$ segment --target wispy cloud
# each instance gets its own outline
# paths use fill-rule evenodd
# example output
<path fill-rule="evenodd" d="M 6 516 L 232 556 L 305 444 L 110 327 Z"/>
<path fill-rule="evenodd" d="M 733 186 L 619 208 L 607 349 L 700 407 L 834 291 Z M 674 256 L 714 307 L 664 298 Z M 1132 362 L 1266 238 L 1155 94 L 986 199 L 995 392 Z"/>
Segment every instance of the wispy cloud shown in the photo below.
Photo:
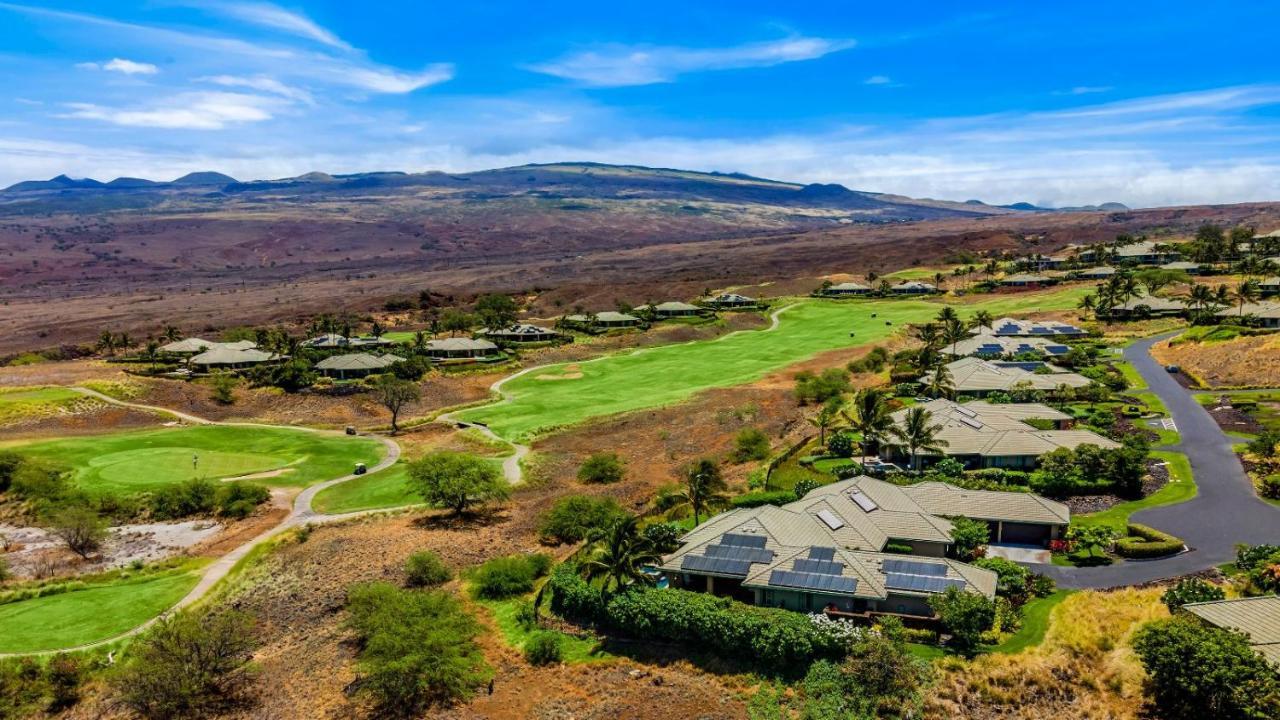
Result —
<path fill-rule="evenodd" d="M 867 78 L 863 83 L 867 85 L 887 85 L 892 84 L 892 79 L 884 75 L 874 75 Z"/>
<path fill-rule="evenodd" d="M 288 85 L 274 78 L 262 75 L 247 77 L 228 75 L 216 75 L 195 79 L 225 87 L 246 88 L 273 94 L 285 98 L 308 104 L 314 104 L 314 99 L 311 93 L 303 89 Z"/>
<path fill-rule="evenodd" d="M 771 66 L 785 63 L 810 60 L 853 47 L 855 42 L 850 40 L 798 37 L 719 48 L 698 48 L 673 46 L 611 45 L 570 54 L 554 60 L 529 66 L 534 71 L 576 81 L 588 86 L 609 87 L 642 85 L 674 81 L 679 75 L 697 72 Z"/>
<path fill-rule="evenodd" d="M 1065 90 L 1054 91 L 1054 95 L 1065 95 L 1078 96 L 1083 95 L 1104 93 L 1109 92 L 1115 88 L 1112 86 L 1087 86 L 1081 85 Z"/>
<path fill-rule="evenodd" d="M 218 3 L 199 6 L 213 12 L 245 22 L 277 30 L 336 48 L 351 50 L 351 46 L 332 32 L 321 26 L 303 14 L 290 11 L 270 3 Z"/>
<path fill-rule="evenodd" d="M 273 118 L 272 112 L 280 103 L 259 95 L 223 92 L 191 92 L 178 94 L 141 107 L 108 107 L 91 103 L 67 103 L 69 110 L 61 117 L 102 121 L 121 126 L 197 130 L 218 130 L 230 126 L 264 121 Z"/>
<path fill-rule="evenodd" d="M 101 70 L 121 73 L 128 75 L 153 75 L 159 73 L 159 68 L 153 64 L 128 60 L 120 58 L 115 58 L 104 63 L 90 62 L 77 63 L 76 68 L 87 70 Z"/>

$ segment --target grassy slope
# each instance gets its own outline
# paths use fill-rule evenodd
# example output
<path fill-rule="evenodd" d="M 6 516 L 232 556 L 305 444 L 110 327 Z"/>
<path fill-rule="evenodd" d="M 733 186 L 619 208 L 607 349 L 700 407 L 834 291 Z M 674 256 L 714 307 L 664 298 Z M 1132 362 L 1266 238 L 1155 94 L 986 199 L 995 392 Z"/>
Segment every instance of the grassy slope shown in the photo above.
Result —
<path fill-rule="evenodd" d="M 380 472 L 368 475 L 335 485 L 320 492 L 313 501 L 313 505 L 318 511 L 329 514 L 337 514 L 364 510 L 387 509 L 422 503 L 422 498 L 407 488 L 407 464 L 402 461 Z M 501 473 L 502 458 L 488 458 Z"/>
<path fill-rule="evenodd" d="M 532 603 L 532 595 L 504 600 L 475 600 L 477 604 L 489 610 L 506 643 L 517 650 L 523 650 L 524 645 L 536 632 L 556 632 L 535 628 L 526 628 L 519 623 L 516 618 L 519 607 Z M 613 656 L 599 649 L 599 643 L 593 639 L 576 637 L 572 635 L 557 632 L 561 641 L 562 661 L 569 664 L 610 660 Z"/>
<path fill-rule="evenodd" d="M 739 332 L 714 340 L 664 346 L 608 356 L 600 360 L 577 363 L 582 377 L 564 378 L 562 366 L 547 366 L 516 378 L 503 385 L 504 401 L 459 413 L 464 419 L 486 423 L 505 438 L 519 439 L 596 417 L 681 402 L 699 390 L 748 383 L 769 372 L 806 359 L 827 350 L 882 341 L 909 323 L 926 321 L 936 315 L 943 303 L 923 300 L 874 300 L 851 303 L 801 301 L 783 313 L 777 330 Z M 1084 288 L 1069 288 L 1050 292 L 988 298 L 956 305 L 962 316 L 984 309 L 996 314 L 1074 307 Z"/>
<path fill-rule="evenodd" d="M 201 426 L 73 438 L 20 445 L 22 452 L 75 468 L 75 481 L 89 490 L 137 492 L 198 476 L 214 478 L 229 477 L 287 467 L 288 471 L 278 476 L 258 480 L 268 485 L 303 486 L 349 473 L 356 462 L 375 464 L 385 451 L 377 441 L 296 430 L 255 427 Z M 200 456 L 198 468 L 192 468 L 192 455 Z"/>
<path fill-rule="evenodd" d="M 83 399 L 83 395 L 69 389 L 56 387 L 0 389 L 0 424 L 15 422 L 29 417 L 45 415 L 61 407 L 70 405 L 78 400 Z"/>
<path fill-rule="evenodd" d="M 107 638 L 126 631 L 159 614 L 183 597 L 197 583 L 198 575 L 188 568 L 168 573 L 139 577 L 54 595 L 0 605 L 0 652 L 26 652 L 70 647 Z"/>
<path fill-rule="evenodd" d="M 1067 590 L 1059 590 L 1045 597 L 1035 599 L 1025 604 L 1022 611 L 1022 625 L 1019 630 L 991 649 L 993 652 L 1010 654 L 1020 652 L 1030 647 L 1039 645 L 1043 640 L 1049 625 L 1051 612 L 1073 591 Z"/>

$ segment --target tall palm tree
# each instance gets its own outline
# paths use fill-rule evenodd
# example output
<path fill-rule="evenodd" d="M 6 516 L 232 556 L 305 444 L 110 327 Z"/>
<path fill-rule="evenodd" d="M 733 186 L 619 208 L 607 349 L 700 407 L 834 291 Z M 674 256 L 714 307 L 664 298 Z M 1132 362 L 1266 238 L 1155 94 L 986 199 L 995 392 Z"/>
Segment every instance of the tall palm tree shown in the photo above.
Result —
<path fill-rule="evenodd" d="M 144 354 L 150 363 L 152 371 L 154 370 L 158 354 L 159 344 L 156 340 L 150 340 L 146 342 Z"/>
<path fill-rule="evenodd" d="M 834 397 L 827 400 L 814 418 L 810 418 L 809 422 L 819 429 L 820 433 L 820 445 L 825 446 L 825 435 L 828 429 L 832 428 L 840 416 L 841 401 L 839 397 Z"/>
<path fill-rule="evenodd" d="M 925 347 L 936 347 L 939 340 L 939 326 L 933 322 L 926 322 L 916 328 L 916 337 L 923 343 Z"/>
<path fill-rule="evenodd" d="M 1212 305 L 1214 300 L 1212 291 L 1205 285 L 1198 283 L 1194 283 L 1191 287 L 1187 297 L 1187 303 L 1196 309 L 1198 313 L 1203 313 L 1208 306 Z"/>
<path fill-rule="evenodd" d="M 945 276 L 942 272 L 937 272 L 934 276 L 934 282 L 935 286 L 940 290 L 944 289 Z"/>
<path fill-rule="evenodd" d="M 1260 298 L 1260 287 L 1258 281 L 1250 279 L 1242 283 L 1235 289 L 1234 296 L 1238 303 L 1239 307 L 1239 317 L 1243 318 L 1243 308 L 1245 304 L 1255 302 Z"/>
<path fill-rule="evenodd" d="M 969 330 L 965 323 L 956 316 L 945 321 L 942 333 L 943 341 L 951 346 L 951 355 L 955 356 L 958 342 L 965 339 L 969 336 Z"/>
<path fill-rule="evenodd" d="M 412 341 L 412 347 L 417 352 L 421 352 L 425 351 L 427 343 L 427 334 L 420 330 L 414 333 Z"/>
<path fill-rule="evenodd" d="M 854 394 L 850 407 L 853 412 L 845 413 L 845 419 L 853 430 L 861 435 L 864 454 L 873 454 L 878 451 L 880 445 L 893 427 L 893 421 L 888 407 L 886 392 L 877 388 L 863 388 Z"/>
<path fill-rule="evenodd" d="M 660 563 L 660 557 L 648 539 L 639 532 L 638 517 L 630 516 L 618 520 L 594 537 L 589 547 L 587 558 L 581 565 L 582 574 L 590 582 L 600 582 L 601 593 L 611 593 L 619 591 L 633 584 L 651 582 L 650 576 L 643 572 L 644 567 Z"/>
<path fill-rule="evenodd" d="M 101 333 L 97 342 L 97 349 L 105 354 L 110 355 L 114 354 L 114 350 L 116 346 L 116 339 L 114 334 L 104 329 Z"/>
<path fill-rule="evenodd" d="M 168 342 L 173 342 L 181 339 L 181 333 L 178 328 L 172 325 L 166 325 L 162 332 L 162 339 Z"/>
<path fill-rule="evenodd" d="M 727 486 L 721 475 L 718 464 L 713 459 L 703 458 L 693 462 L 686 470 L 683 489 L 675 496 L 676 508 L 688 507 L 693 513 L 695 526 L 699 523 L 702 511 L 722 504 L 728 499 L 726 494 Z"/>
<path fill-rule="evenodd" d="M 979 329 L 991 329 L 994 318 L 992 314 L 986 310 L 979 310 L 974 315 L 972 321 L 972 326 Z"/>
<path fill-rule="evenodd" d="M 923 372 L 928 372 L 938 366 L 943 364 L 944 359 L 937 346 L 925 346 L 916 351 L 915 361 L 919 370 Z"/>
<path fill-rule="evenodd" d="M 939 365 L 929 377 L 925 390 L 928 395 L 937 398 L 944 398 L 951 399 L 954 393 L 954 381 L 952 375 L 945 365 Z"/>
<path fill-rule="evenodd" d="M 943 325 L 959 318 L 958 314 L 954 307 L 950 305 L 947 305 L 939 312 L 935 320 Z"/>
<path fill-rule="evenodd" d="M 922 406 L 914 406 L 908 409 L 902 423 L 891 428 L 890 433 L 896 439 L 899 446 L 907 449 L 910 456 L 911 469 L 918 469 L 918 455 L 919 451 L 938 452 L 948 445 L 947 441 L 940 439 L 938 435 L 942 428 L 941 424 L 931 424 L 932 414 Z"/>

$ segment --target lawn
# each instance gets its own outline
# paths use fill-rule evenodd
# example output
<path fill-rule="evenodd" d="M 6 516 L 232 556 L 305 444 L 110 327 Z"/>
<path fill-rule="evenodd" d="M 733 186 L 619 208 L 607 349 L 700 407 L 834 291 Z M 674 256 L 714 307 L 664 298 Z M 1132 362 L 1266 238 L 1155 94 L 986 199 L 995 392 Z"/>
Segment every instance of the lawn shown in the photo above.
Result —
<path fill-rule="evenodd" d="M 999 644 L 991 648 L 991 652 L 1013 654 L 1040 644 L 1043 640 L 1049 625 L 1051 613 L 1072 591 L 1068 590 L 1058 590 L 1048 596 L 1029 601 L 1022 608 L 1022 627 Z"/>
<path fill-rule="evenodd" d="M 350 473 L 358 461 L 373 466 L 385 453 L 383 445 L 372 439 L 281 428 L 224 426 L 196 426 L 73 438 L 16 445 L 18 451 L 72 468 L 74 481 L 87 490 L 109 492 L 138 492 L 197 477 L 216 479 L 280 470 L 278 475 L 257 480 L 267 485 L 304 486 Z"/>
<path fill-rule="evenodd" d="M 488 600 L 480 600 L 474 601 L 490 611 L 497 626 L 507 644 L 518 650 L 523 650 L 524 645 L 534 633 L 544 631 L 538 627 L 526 628 L 517 619 L 517 613 L 521 606 L 531 604 L 534 596 L 527 596 L 498 601 Z M 599 643 L 595 640 L 557 632 L 561 639 L 562 661 L 569 664 L 610 660 L 615 657 L 598 649 Z"/>
<path fill-rule="evenodd" d="M 29 652 L 70 647 L 106 639 L 124 632 L 154 617 L 173 605 L 194 587 L 199 577 L 193 566 L 169 572 L 120 580 L 83 589 L 0 605 L 0 652 Z"/>
<path fill-rule="evenodd" d="M 68 406 L 86 396 L 69 389 L 57 387 L 35 387 L 28 388 L 0 389 L 0 424 L 18 421 L 30 417 L 48 414 L 60 407 Z"/>
<path fill-rule="evenodd" d="M 337 514 L 359 511 L 394 508 L 423 503 L 422 498 L 407 488 L 407 464 L 402 461 L 380 472 L 352 479 L 325 489 L 314 498 L 313 505 L 320 513 Z M 489 459 L 501 473 L 502 458 Z"/>
<path fill-rule="evenodd" d="M 777 329 L 735 332 L 715 339 L 624 352 L 577 364 L 577 371 L 567 374 L 563 364 L 536 369 L 502 385 L 503 401 L 457 413 L 462 419 L 484 423 L 506 439 L 519 440 L 596 417 L 681 402 L 700 390 L 743 384 L 827 350 L 878 342 L 901 330 L 905 324 L 930 320 L 944 304 L 935 300 L 871 300 L 854 304 L 799 301 L 782 312 Z M 963 316 L 984 309 L 995 314 L 1073 308 L 1083 289 L 1067 288 L 1048 292 L 985 298 L 956 306 Z"/>
<path fill-rule="evenodd" d="M 1109 525 L 1123 534 L 1131 514 L 1148 508 L 1185 502 L 1195 497 L 1197 490 L 1189 462 L 1186 456 L 1180 453 L 1161 451 L 1152 451 L 1151 456 L 1167 461 L 1170 466 L 1170 482 L 1149 496 L 1138 500 L 1121 503 L 1106 510 L 1095 513 L 1077 515 L 1072 518 L 1072 524 L 1089 525 Z"/>

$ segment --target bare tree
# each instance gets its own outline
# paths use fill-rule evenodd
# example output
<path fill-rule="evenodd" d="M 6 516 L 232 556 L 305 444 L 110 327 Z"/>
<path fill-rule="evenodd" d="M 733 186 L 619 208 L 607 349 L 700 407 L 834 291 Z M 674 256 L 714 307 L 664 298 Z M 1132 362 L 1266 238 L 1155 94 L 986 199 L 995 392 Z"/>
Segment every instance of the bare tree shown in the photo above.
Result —
<path fill-rule="evenodd" d="M 73 505 L 54 512 L 49 519 L 49 531 L 65 542 L 69 549 L 86 560 L 91 554 L 100 549 L 107 534 L 107 524 L 94 510 L 82 505 Z"/>
<path fill-rule="evenodd" d="M 398 416 L 405 406 L 420 399 L 421 395 L 419 388 L 415 383 L 399 378 L 392 374 L 388 373 L 379 378 L 374 390 L 377 400 L 392 413 L 391 424 L 393 434 L 398 432 Z"/>

